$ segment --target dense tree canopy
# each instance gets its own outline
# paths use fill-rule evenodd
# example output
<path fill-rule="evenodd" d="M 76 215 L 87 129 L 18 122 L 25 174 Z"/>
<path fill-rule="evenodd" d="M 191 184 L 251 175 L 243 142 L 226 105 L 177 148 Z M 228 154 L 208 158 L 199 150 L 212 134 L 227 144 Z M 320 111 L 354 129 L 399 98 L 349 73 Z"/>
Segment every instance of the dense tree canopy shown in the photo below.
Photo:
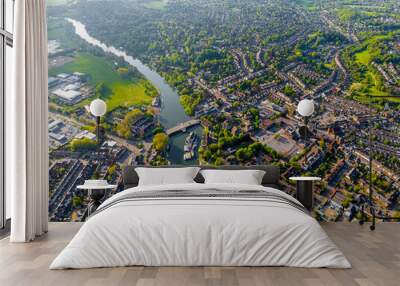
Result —
<path fill-rule="evenodd" d="M 152 143 L 153 143 L 153 147 L 158 151 L 164 151 L 166 148 L 168 144 L 168 139 L 169 139 L 167 134 L 163 133 L 156 133 L 158 134 L 154 135 Z"/>
<path fill-rule="evenodd" d="M 95 150 L 97 146 L 97 142 L 96 140 L 92 140 L 88 138 L 84 138 L 80 139 L 73 139 L 70 144 L 70 147 L 72 151 L 86 151 Z"/>

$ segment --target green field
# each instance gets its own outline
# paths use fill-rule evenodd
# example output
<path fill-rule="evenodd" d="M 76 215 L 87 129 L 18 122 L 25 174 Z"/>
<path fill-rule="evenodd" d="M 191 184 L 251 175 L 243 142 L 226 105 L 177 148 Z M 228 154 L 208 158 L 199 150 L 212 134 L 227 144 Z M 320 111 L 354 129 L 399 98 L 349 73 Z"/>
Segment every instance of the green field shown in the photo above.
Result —
<path fill-rule="evenodd" d="M 77 1 L 75 0 L 46 0 L 47 7 L 48 6 L 57 6 L 62 5 L 71 4 Z"/>
<path fill-rule="evenodd" d="M 372 60 L 374 56 L 374 54 L 368 49 L 366 49 L 361 52 L 355 54 L 356 61 L 364 65 L 369 65 Z"/>
<path fill-rule="evenodd" d="M 370 36 L 366 37 L 362 44 L 361 49 L 357 47 L 358 51 L 354 53 L 354 61 L 360 65 L 364 66 L 364 72 L 362 72 L 362 79 L 358 82 L 354 82 L 349 90 L 356 92 L 356 96 L 360 101 L 364 102 L 368 97 L 368 95 L 379 96 L 385 96 L 390 95 L 390 90 L 387 88 L 385 86 L 384 80 L 381 74 L 372 66 L 372 62 L 380 58 L 384 55 L 384 50 L 379 46 L 382 45 L 382 41 L 389 40 L 394 36 L 391 33 L 387 34 L 383 34 Z M 389 101 L 400 102 L 396 99 L 388 99 Z"/>
<path fill-rule="evenodd" d="M 294 0 L 296 3 L 308 9 L 309 10 L 315 10 L 317 7 L 317 3 L 313 0 Z"/>
<path fill-rule="evenodd" d="M 376 57 L 380 56 L 382 52 L 381 50 L 376 48 L 377 44 L 381 41 L 384 40 L 389 39 L 392 37 L 389 35 L 375 35 L 369 37 L 367 41 L 366 39 L 363 44 L 365 48 L 361 51 L 355 54 L 355 57 L 356 61 L 364 65 L 369 65 L 375 57 Z"/>
<path fill-rule="evenodd" d="M 108 111 L 111 111 L 119 107 L 128 107 L 134 105 L 147 105 L 151 103 L 152 97 L 146 94 L 145 79 L 137 79 L 127 80 L 115 70 L 113 63 L 104 58 L 95 56 L 85 53 L 78 53 L 74 61 L 50 70 L 48 75 L 54 76 L 60 73 L 66 73 L 79 72 L 84 73 L 90 76 L 90 83 L 93 87 L 103 82 L 109 92 L 106 94 L 101 96 L 107 103 Z M 74 108 L 83 106 L 91 101 L 91 97 L 74 106 Z"/>
<path fill-rule="evenodd" d="M 167 4 L 167 2 L 165 1 L 150 1 L 152 2 L 148 2 L 142 5 L 145 6 L 146 8 L 153 9 L 164 9 Z"/>
<path fill-rule="evenodd" d="M 69 73 L 77 71 L 90 75 L 92 84 L 95 85 L 102 82 L 107 85 L 109 85 L 117 81 L 121 80 L 121 77 L 116 71 L 113 64 L 108 60 L 100 57 L 85 53 L 78 53 L 76 56 L 74 61 L 63 66 L 50 70 L 50 75 L 55 75 L 63 72 L 67 72 Z"/>
<path fill-rule="evenodd" d="M 357 82 L 353 83 L 350 89 L 357 92 L 357 94 L 363 97 L 367 97 L 368 95 L 379 96 L 384 96 L 388 95 L 388 92 L 384 90 L 379 89 L 378 87 L 383 85 L 381 76 L 375 71 L 371 69 L 366 72 L 365 79 L 361 82 Z"/>

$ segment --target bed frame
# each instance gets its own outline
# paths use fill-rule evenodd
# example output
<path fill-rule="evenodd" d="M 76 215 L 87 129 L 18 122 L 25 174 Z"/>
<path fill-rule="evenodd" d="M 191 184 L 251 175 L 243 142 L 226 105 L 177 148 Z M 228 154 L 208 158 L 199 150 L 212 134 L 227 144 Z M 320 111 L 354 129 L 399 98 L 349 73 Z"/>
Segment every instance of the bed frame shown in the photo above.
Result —
<path fill-rule="evenodd" d="M 230 170 L 262 170 L 266 172 L 263 178 L 262 183 L 263 186 L 276 188 L 281 190 L 279 181 L 280 177 L 280 170 L 278 166 L 270 165 L 265 165 L 243 166 L 231 166 L 199 166 L 202 170 L 207 169 Z M 138 175 L 135 170 L 136 167 L 144 167 L 142 166 L 126 166 L 123 170 L 123 179 L 124 189 L 135 187 L 138 185 L 139 179 Z M 198 183 L 204 183 L 204 179 L 202 175 L 198 173 L 194 180 Z M 169 166 L 159 166 L 161 167 L 176 168 L 183 167 L 187 167 L 189 166 L 175 165 Z"/>

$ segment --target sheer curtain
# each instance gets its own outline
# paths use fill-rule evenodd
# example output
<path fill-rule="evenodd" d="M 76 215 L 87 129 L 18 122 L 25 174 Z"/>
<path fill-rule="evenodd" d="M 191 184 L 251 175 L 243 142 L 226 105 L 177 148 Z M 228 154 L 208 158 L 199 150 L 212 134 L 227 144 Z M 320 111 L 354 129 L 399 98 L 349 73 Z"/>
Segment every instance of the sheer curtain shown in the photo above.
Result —
<path fill-rule="evenodd" d="M 48 106 L 47 79 L 48 75 L 47 48 L 47 36 L 45 0 L 20 0 L 15 2 L 14 62 L 13 79 L 13 92 L 11 98 L 6 99 L 7 108 L 6 119 L 6 154 L 6 185 L 11 191 L 11 233 L 10 242 L 28 242 L 47 231 L 48 225 L 48 143 L 47 130 L 48 120 L 47 116 Z"/>

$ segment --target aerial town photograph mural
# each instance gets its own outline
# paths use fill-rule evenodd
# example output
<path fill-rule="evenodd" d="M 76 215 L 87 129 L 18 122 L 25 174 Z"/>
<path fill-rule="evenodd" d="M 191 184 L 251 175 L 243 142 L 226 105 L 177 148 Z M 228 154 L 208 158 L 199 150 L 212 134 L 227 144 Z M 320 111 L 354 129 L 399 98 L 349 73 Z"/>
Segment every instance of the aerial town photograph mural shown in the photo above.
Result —
<path fill-rule="evenodd" d="M 119 187 L 104 191 L 104 199 L 122 190 L 121 171 L 125 165 L 253 165 L 274 164 L 280 166 L 282 189 L 293 195 L 297 186 L 288 177 L 302 175 L 314 175 L 324 179 L 315 184 L 314 216 L 323 221 L 357 221 L 361 218 L 360 205 L 369 190 L 369 152 L 372 151 L 374 201 L 378 214 L 400 217 L 400 99 L 388 95 L 400 95 L 400 7 L 397 0 L 347 0 L 329 1 L 307 0 L 106 0 L 47 0 L 49 68 L 49 140 L 50 176 L 49 213 L 51 221 L 84 221 L 88 215 L 87 191 L 76 188 L 88 179 L 104 179 Z M 307 121 L 307 135 L 302 134 L 306 119 L 297 112 L 297 104 L 304 99 L 313 100 L 315 109 Z M 106 102 L 106 113 L 95 117 L 91 104 L 96 98 Z"/>

